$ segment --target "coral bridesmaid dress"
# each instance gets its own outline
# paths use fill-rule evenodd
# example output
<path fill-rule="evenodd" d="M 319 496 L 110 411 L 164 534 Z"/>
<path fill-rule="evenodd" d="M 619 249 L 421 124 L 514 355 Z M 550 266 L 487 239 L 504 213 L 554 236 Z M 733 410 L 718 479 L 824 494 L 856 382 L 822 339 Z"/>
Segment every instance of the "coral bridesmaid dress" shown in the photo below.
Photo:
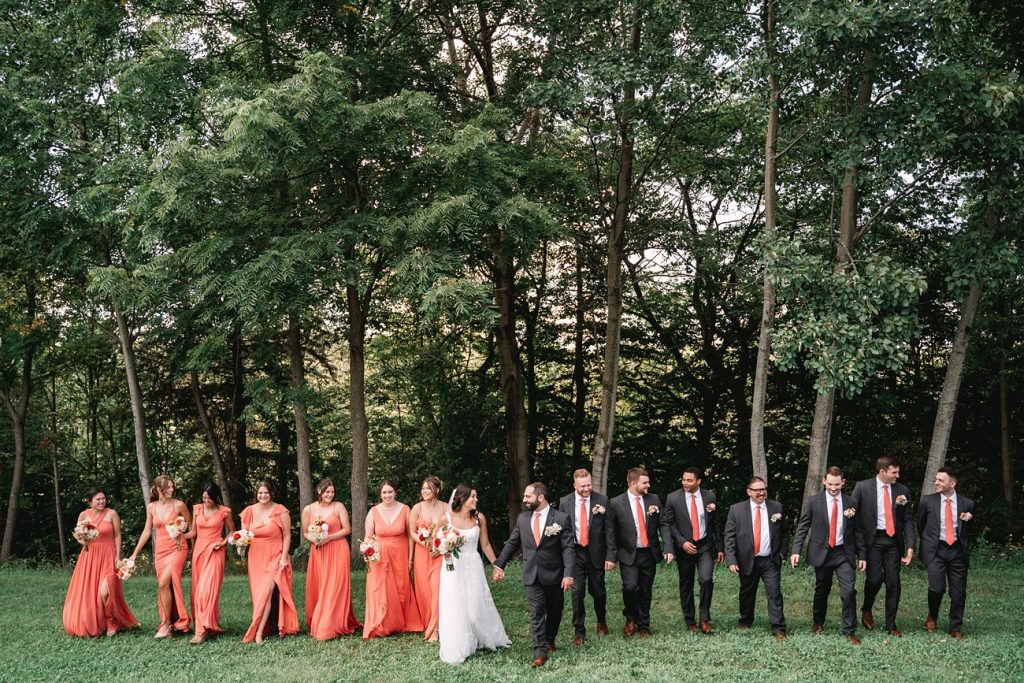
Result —
<path fill-rule="evenodd" d="M 414 597 L 408 569 L 408 553 L 407 516 L 410 509 L 403 504 L 396 518 L 389 525 L 375 506 L 373 510 L 375 534 L 380 547 L 381 560 L 369 563 L 366 584 L 366 615 L 363 631 L 364 639 L 389 635 L 393 633 L 423 631 L 423 624 Z"/>
<path fill-rule="evenodd" d="M 340 635 L 352 634 L 361 626 L 352 610 L 350 574 L 350 549 L 346 538 L 333 540 L 319 546 L 311 546 L 306 581 L 306 620 L 311 636 L 318 640 L 328 640 Z M 323 519 L 332 535 L 342 528 L 337 512 L 333 511 Z"/>
<path fill-rule="evenodd" d="M 68 590 L 63 611 L 63 626 L 68 635 L 87 637 L 98 636 L 108 631 L 126 630 L 138 627 L 139 623 L 128 607 L 123 597 L 122 586 L 115 567 L 116 551 L 114 544 L 113 524 L 108 520 L 106 511 L 94 519 L 91 512 L 87 512 L 90 522 L 97 526 L 99 535 L 79 555 Z M 107 587 L 108 597 L 105 610 L 100 594 L 104 581 Z"/>
<path fill-rule="evenodd" d="M 158 579 L 170 575 L 172 595 L 171 614 L 166 615 L 158 599 L 158 607 L 159 615 L 162 623 L 170 623 L 174 630 L 185 632 L 189 631 L 190 618 L 186 608 L 181 582 L 189 551 L 187 540 L 179 537 L 180 545 L 168 533 L 165 526 L 177 516 L 173 508 L 166 519 L 160 521 L 154 513 L 153 517 L 156 522 L 155 531 L 155 566 Z"/>
<path fill-rule="evenodd" d="M 193 550 L 192 563 L 191 603 L 196 635 L 223 633 L 219 625 L 219 600 L 225 568 L 226 552 L 224 547 L 215 550 L 213 546 L 223 540 L 223 531 L 226 521 L 232 513 L 229 507 L 219 506 L 214 510 L 208 510 L 204 504 L 194 506 L 193 519 L 197 532 Z"/>
<path fill-rule="evenodd" d="M 292 590 L 292 569 L 290 563 L 283 570 L 279 569 L 279 561 L 283 552 L 281 515 L 286 510 L 281 504 L 275 504 L 265 524 L 253 529 L 253 506 L 246 507 L 241 514 L 242 527 L 253 532 L 254 538 L 248 550 L 248 574 L 253 605 L 253 620 L 244 637 L 243 642 L 252 642 L 255 638 L 267 601 L 272 600 L 271 612 L 263 636 L 275 634 L 282 636 L 299 633 L 299 623 Z"/>
<path fill-rule="evenodd" d="M 428 549 L 419 543 L 415 543 L 414 556 L 414 593 L 419 613 L 424 623 L 424 638 L 437 637 L 440 581 L 440 575 L 443 560 L 441 556 L 431 557 Z M 431 527 L 423 520 L 418 520 L 417 529 Z"/>

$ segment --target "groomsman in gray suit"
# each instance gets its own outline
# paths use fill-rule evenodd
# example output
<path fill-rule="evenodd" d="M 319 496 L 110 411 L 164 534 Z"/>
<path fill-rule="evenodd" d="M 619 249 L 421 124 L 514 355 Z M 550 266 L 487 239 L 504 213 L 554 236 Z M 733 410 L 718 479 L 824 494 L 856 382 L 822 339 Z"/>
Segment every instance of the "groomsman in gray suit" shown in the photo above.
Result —
<path fill-rule="evenodd" d="M 921 558 L 927 570 L 928 582 L 928 616 L 925 622 L 925 631 L 935 632 L 938 613 L 947 583 L 950 597 L 949 624 L 949 635 L 958 640 L 963 640 L 962 627 L 966 596 L 967 574 L 969 566 L 969 535 L 974 514 L 974 501 L 956 492 L 957 476 L 949 467 L 939 468 L 935 481 L 935 493 L 925 496 L 922 500 L 919 515 L 919 531 L 921 539 Z"/>
<path fill-rule="evenodd" d="M 737 503 L 730 507 L 724 532 L 724 545 L 726 562 L 730 571 L 739 574 L 740 581 L 739 602 L 739 629 L 746 630 L 753 624 L 754 608 L 759 581 L 764 583 L 771 630 L 776 639 L 783 640 L 787 637 L 781 588 L 781 569 L 785 532 L 781 503 L 767 499 L 767 485 L 763 479 L 755 476 L 750 479 L 747 486 L 748 500 Z"/>
<path fill-rule="evenodd" d="M 574 583 L 573 572 L 575 560 L 572 522 L 568 515 L 552 508 L 548 503 L 549 491 L 543 483 L 533 483 L 525 488 L 523 500 L 526 510 L 518 516 L 516 525 L 492 569 L 492 581 L 501 581 L 504 577 L 504 566 L 521 547 L 523 558 L 523 582 L 530 610 L 530 624 L 534 648 L 534 658 L 530 664 L 536 668 L 545 664 L 550 653 L 555 651 L 555 642 L 562 615 L 564 602 L 563 593 L 571 589 Z"/>
<path fill-rule="evenodd" d="M 577 469 L 573 475 L 574 492 L 562 497 L 559 502 L 559 510 L 569 515 L 572 519 L 575 544 L 574 584 L 572 591 L 572 619 L 574 627 L 573 646 L 581 646 L 586 638 L 585 616 L 585 597 L 588 590 L 593 600 L 597 622 L 596 631 L 599 636 L 607 635 L 606 610 L 605 561 L 613 561 L 616 554 L 612 526 L 608 520 L 609 499 L 605 496 L 593 491 L 591 473 L 585 469 Z"/>
<path fill-rule="evenodd" d="M 863 555 L 862 533 L 856 521 L 857 511 L 854 499 L 841 493 L 845 481 L 841 468 L 834 466 L 828 468 L 823 481 L 825 491 L 809 499 L 801 516 L 794 535 L 790 565 L 795 569 L 806 541 L 808 563 L 815 569 L 816 580 L 814 593 L 812 634 L 822 633 L 834 575 L 838 576 L 842 609 L 842 630 L 849 643 L 861 644 L 856 634 L 856 565 L 858 555 Z M 865 564 L 862 559 L 860 566 L 863 570 Z"/>

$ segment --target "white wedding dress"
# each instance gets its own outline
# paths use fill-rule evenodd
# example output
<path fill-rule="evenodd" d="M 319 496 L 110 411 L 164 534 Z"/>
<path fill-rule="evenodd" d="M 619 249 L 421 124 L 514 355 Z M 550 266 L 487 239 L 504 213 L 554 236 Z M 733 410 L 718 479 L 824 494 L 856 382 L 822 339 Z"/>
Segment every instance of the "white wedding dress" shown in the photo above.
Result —
<path fill-rule="evenodd" d="M 454 571 L 449 571 L 442 560 L 439 597 L 439 639 L 441 660 L 450 664 L 459 664 L 479 649 L 493 650 L 511 645 L 494 603 L 485 576 L 483 562 L 478 551 L 480 528 L 477 526 L 468 530 L 460 530 L 466 539 L 458 557 L 453 559 Z"/>

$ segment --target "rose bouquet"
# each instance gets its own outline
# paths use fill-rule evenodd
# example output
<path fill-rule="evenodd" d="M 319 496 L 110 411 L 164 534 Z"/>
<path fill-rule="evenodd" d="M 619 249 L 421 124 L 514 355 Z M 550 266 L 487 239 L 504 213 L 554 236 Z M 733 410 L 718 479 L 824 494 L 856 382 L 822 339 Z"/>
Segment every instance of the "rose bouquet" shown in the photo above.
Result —
<path fill-rule="evenodd" d="M 416 535 L 417 540 L 421 545 L 430 546 L 429 542 L 434 536 L 436 530 L 434 526 L 422 523 L 417 526 Z"/>
<path fill-rule="evenodd" d="M 181 548 L 182 535 L 188 531 L 188 524 L 183 516 L 178 515 L 174 520 L 164 525 L 169 537 L 175 540 L 176 550 L 180 550 Z"/>
<path fill-rule="evenodd" d="M 375 536 L 360 541 L 360 553 L 365 563 L 376 562 L 380 560 L 380 549 L 379 544 Z"/>
<path fill-rule="evenodd" d="M 76 525 L 73 531 L 73 537 L 78 541 L 83 544 L 83 551 L 88 551 L 88 543 L 97 538 L 99 534 L 97 526 L 85 520 L 83 520 Z"/>
<path fill-rule="evenodd" d="M 253 532 L 243 528 L 236 531 L 230 534 L 227 539 L 228 544 L 235 546 L 237 552 L 240 557 L 244 557 L 248 548 L 252 543 L 254 536 Z"/>
<path fill-rule="evenodd" d="M 458 529 L 449 524 L 439 527 L 435 532 L 433 543 L 433 549 L 438 553 L 444 556 L 447 571 L 454 571 L 454 567 L 453 558 L 458 558 L 460 550 L 464 544 L 465 538 Z"/>
<path fill-rule="evenodd" d="M 305 536 L 311 543 L 315 545 L 323 541 L 328 537 L 329 531 L 328 525 L 318 516 L 313 519 L 311 524 L 307 527 Z"/>
<path fill-rule="evenodd" d="M 116 562 L 115 566 L 117 570 L 117 575 L 120 580 L 124 581 L 132 577 L 136 568 L 135 562 L 130 558 L 124 558 Z"/>

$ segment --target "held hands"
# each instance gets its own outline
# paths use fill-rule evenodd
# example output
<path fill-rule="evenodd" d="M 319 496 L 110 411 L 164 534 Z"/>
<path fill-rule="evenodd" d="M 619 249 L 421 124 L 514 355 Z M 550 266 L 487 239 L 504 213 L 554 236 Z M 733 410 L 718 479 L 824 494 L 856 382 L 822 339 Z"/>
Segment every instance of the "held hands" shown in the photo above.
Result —
<path fill-rule="evenodd" d="M 503 580 L 505 576 L 504 570 L 500 567 L 494 566 L 492 569 L 492 582 L 499 582 Z"/>
<path fill-rule="evenodd" d="M 798 566 L 800 555 L 798 554 L 792 554 L 790 558 L 791 567 L 794 569 Z"/>
<path fill-rule="evenodd" d="M 561 586 L 563 592 L 570 590 L 574 584 L 574 579 L 571 577 L 566 577 L 562 579 Z"/>
<path fill-rule="evenodd" d="M 698 551 L 696 546 L 692 541 L 687 541 L 682 544 L 682 548 L 685 553 L 692 555 L 696 555 Z"/>
<path fill-rule="evenodd" d="M 903 565 L 908 566 L 911 562 L 914 554 L 914 550 L 909 548 L 906 550 L 906 554 L 901 561 Z"/>

